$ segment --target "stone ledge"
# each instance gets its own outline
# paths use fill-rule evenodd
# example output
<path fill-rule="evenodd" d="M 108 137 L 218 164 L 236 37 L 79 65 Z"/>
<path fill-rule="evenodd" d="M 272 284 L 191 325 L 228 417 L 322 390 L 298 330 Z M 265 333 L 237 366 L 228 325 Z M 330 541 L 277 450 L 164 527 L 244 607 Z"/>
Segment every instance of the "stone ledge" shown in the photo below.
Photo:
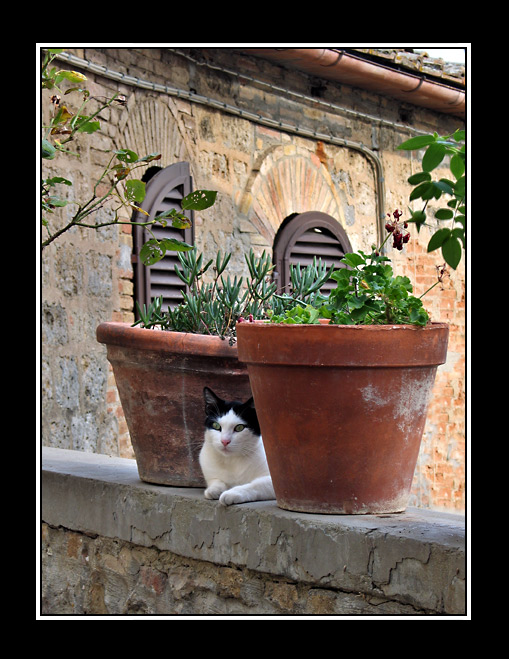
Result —
<path fill-rule="evenodd" d="M 413 508 L 402 514 L 353 516 L 302 514 L 282 510 L 273 502 L 255 502 L 225 508 L 217 502 L 205 500 L 201 489 L 168 487 L 148 484 L 139 479 L 135 461 L 95 454 L 51 448 L 42 448 L 42 520 L 48 524 L 94 536 L 113 538 L 222 566 L 232 566 L 323 588 L 375 598 L 415 608 L 416 613 L 465 615 L 465 525 L 463 516 Z"/>

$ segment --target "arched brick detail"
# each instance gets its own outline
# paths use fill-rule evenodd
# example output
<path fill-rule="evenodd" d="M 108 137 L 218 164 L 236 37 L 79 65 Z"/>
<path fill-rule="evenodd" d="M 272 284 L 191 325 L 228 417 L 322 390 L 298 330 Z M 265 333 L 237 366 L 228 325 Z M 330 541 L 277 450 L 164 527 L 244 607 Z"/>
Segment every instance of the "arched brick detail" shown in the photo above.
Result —
<path fill-rule="evenodd" d="M 122 131 L 125 144 L 119 145 L 120 148 L 126 145 L 141 157 L 153 153 L 161 153 L 161 160 L 150 163 L 146 166 L 155 164 L 164 167 L 177 162 L 190 161 L 189 151 L 183 136 L 184 132 L 179 124 L 178 114 L 171 99 L 165 99 L 164 103 L 162 99 L 149 97 L 136 103 L 129 111 L 127 121 Z M 144 170 L 140 169 L 136 174 L 141 178 Z"/>
<path fill-rule="evenodd" d="M 341 225 L 345 226 L 341 203 L 333 182 L 327 169 L 315 154 L 290 146 L 276 148 L 267 155 L 259 167 L 255 176 L 251 179 L 249 188 L 245 191 L 242 210 L 256 229 L 271 244 L 278 229 L 286 217 L 294 213 L 301 213 L 309 211 L 319 211 L 334 217 Z"/>

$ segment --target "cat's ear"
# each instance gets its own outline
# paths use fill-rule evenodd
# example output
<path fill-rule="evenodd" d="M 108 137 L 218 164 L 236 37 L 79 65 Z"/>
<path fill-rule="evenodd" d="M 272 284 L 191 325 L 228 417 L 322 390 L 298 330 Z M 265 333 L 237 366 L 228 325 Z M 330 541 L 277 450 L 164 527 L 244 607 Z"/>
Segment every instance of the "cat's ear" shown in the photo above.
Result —
<path fill-rule="evenodd" d="M 243 405 L 243 407 L 247 408 L 251 408 L 253 409 L 255 408 L 254 401 L 253 397 L 252 397 L 246 401 Z"/>
<path fill-rule="evenodd" d="M 217 409 L 219 403 L 221 399 L 208 387 L 204 387 L 203 391 L 206 408 Z"/>

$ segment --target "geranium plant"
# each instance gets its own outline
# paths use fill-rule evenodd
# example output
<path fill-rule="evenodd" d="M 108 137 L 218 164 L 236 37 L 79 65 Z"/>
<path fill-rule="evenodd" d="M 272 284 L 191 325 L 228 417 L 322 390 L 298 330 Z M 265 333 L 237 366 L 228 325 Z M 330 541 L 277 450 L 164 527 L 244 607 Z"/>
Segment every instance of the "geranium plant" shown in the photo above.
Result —
<path fill-rule="evenodd" d="M 380 247 L 373 246 L 370 255 L 360 250 L 354 253 L 346 253 L 340 262 L 341 266 L 329 276 L 336 282 L 336 286 L 327 297 L 319 295 L 312 304 L 298 303 L 281 314 L 271 314 L 271 321 L 276 323 L 299 324 L 318 324 L 321 318 L 329 319 L 333 324 L 348 325 L 377 324 L 410 324 L 424 326 L 429 322 L 429 315 L 423 306 L 421 298 L 442 280 L 444 273 L 443 267 L 440 271 L 437 282 L 418 298 L 413 295 L 413 288 L 408 276 L 395 276 L 389 258 L 382 253 L 387 242 L 392 239 L 392 247 L 400 251 L 410 239 L 407 222 L 400 219 L 403 214 L 399 209 L 388 215 L 385 227 L 387 234 Z"/>

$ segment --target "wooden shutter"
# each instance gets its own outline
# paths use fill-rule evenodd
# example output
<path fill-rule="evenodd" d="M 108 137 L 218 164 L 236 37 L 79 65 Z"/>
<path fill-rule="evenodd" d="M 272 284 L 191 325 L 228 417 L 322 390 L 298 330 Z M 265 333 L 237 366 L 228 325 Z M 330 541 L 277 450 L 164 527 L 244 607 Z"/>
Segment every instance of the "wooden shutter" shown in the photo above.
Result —
<path fill-rule="evenodd" d="M 184 287 L 182 282 L 175 273 L 174 266 L 179 264 L 177 252 L 167 252 L 162 260 L 150 267 L 144 266 L 139 258 L 139 253 L 143 244 L 153 236 L 145 227 L 135 227 L 134 241 L 135 300 L 141 305 L 150 303 L 154 298 L 163 295 L 163 308 L 174 307 L 181 301 L 181 292 Z M 159 171 L 148 182 L 146 186 L 146 197 L 141 207 L 149 214 L 149 218 L 140 213 L 135 213 L 135 221 L 143 222 L 153 218 L 161 212 L 174 208 L 181 211 L 181 199 L 192 191 L 192 182 L 188 163 L 183 162 L 171 165 Z M 156 238 L 174 238 L 185 241 L 190 244 L 194 244 L 194 232 L 193 227 L 185 230 L 177 230 L 170 226 L 164 227 L 157 225 L 151 229 Z M 184 212 L 193 223 L 193 211 Z"/>
<path fill-rule="evenodd" d="M 340 267 L 340 260 L 344 254 L 352 250 L 350 242 L 345 231 L 335 219 L 328 215 L 320 212 L 311 211 L 288 217 L 279 230 L 274 243 L 274 249 L 273 260 L 278 277 L 278 290 L 289 292 L 290 278 L 290 264 L 296 265 L 300 263 L 303 268 L 313 262 L 313 258 L 321 259 L 329 267 L 333 265 Z M 322 290 L 326 294 L 334 284 L 332 280 L 330 285 L 325 285 Z"/>

